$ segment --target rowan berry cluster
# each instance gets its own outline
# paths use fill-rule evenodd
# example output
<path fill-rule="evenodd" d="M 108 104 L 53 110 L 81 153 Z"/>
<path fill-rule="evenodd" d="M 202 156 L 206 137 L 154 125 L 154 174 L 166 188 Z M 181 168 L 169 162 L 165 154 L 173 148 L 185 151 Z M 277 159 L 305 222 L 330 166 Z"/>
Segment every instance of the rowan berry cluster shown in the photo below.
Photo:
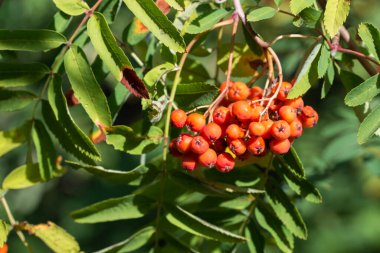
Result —
<path fill-rule="evenodd" d="M 171 141 L 169 147 L 171 154 L 182 159 L 182 168 L 191 171 L 196 169 L 199 165 L 210 168 L 214 167 L 221 172 L 228 172 L 234 168 L 236 159 L 244 160 L 252 156 L 264 156 L 269 150 L 275 154 L 284 154 L 288 152 L 294 139 L 302 135 L 303 129 L 315 126 L 318 120 L 318 113 L 310 106 L 305 106 L 302 98 L 287 99 L 287 95 L 292 87 L 291 83 L 283 82 L 281 87 L 275 86 L 266 92 L 260 86 L 254 86 L 250 89 L 244 82 L 231 82 L 223 100 L 213 111 L 209 117 L 209 123 L 206 123 L 206 118 L 203 114 L 195 113 L 186 114 L 182 109 L 174 110 L 171 115 L 171 123 L 178 128 L 186 127 L 193 133 L 183 133 Z M 226 87 L 226 82 L 219 87 L 222 93 Z"/>

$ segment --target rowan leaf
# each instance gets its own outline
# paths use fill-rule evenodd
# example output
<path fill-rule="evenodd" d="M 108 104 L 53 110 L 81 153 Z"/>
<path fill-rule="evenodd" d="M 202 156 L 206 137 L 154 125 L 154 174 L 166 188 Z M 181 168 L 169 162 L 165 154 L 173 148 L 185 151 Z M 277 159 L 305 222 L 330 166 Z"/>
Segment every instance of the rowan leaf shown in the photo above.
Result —
<path fill-rule="evenodd" d="M 331 36 L 329 37 L 334 37 L 338 32 L 339 28 L 343 25 L 345 21 L 348 16 L 350 9 L 350 0 L 327 0 L 327 2 L 324 15 L 324 25 L 328 34 Z"/>
<path fill-rule="evenodd" d="M 327 71 L 327 73 L 322 87 L 321 96 L 322 99 L 326 97 L 329 91 L 333 84 L 335 76 L 335 72 L 334 65 L 333 61 L 330 61 Z"/>
<path fill-rule="evenodd" d="M 301 11 L 314 4 L 314 0 L 291 0 L 290 3 L 290 8 L 291 12 L 295 15 L 299 14 Z"/>
<path fill-rule="evenodd" d="M 292 145 L 289 152 L 283 155 L 284 156 L 279 158 L 282 159 L 291 167 L 294 172 L 295 173 L 302 177 L 306 176 L 305 175 L 305 170 L 303 164 L 296 151 L 294 147 Z"/>
<path fill-rule="evenodd" d="M 0 131 L 0 157 L 23 144 L 27 139 L 29 135 L 31 128 L 31 123 L 28 121 L 21 126 L 17 128 L 9 130 L 4 131 Z"/>
<path fill-rule="evenodd" d="M 184 0 L 163 0 L 173 8 L 179 11 L 183 11 L 185 7 L 185 3 Z"/>
<path fill-rule="evenodd" d="M 379 61 L 380 59 L 380 32 L 374 25 L 367 23 L 363 23 L 359 25 L 358 33 L 361 38 L 367 47 L 370 53 Z"/>
<path fill-rule="evenodd" d="M 324 77 L 331 62 L 330 51 L 326 43 L 323 43 L 323 45 L 321 47 L 320 55 L 318 61 L 318 78 L 320 79 Z"/>
<path fill-rule="evenodd" d="M 53 0 L 53 1 L 58 9 L 69 15 L 75 16 L 83 14 L 85 12 L 90 9 L 90 8 L 86 2 L 81 0 Z"/>
<path fill-rule="evenodd" d="M 251 22 L 255 22 L 272 18 L 273 17 L 274 17 L 277 12 L 277 10 L 271 7 L 265 6 L 267 7 L 261 7 L 250 12 L 247 16 L 247 20 Z"/>
<path fill-rule="evenodd" d="M 43 51 L 53 49 L 58 47 L 65 43 L 66 43 L 66 38 L 61 34 L 55 31 L 51 30 L 8 30 L 0 29 L 0 50 L 6 50 L 29 51 Z"/>
<path fill-rule="evenodd" d="M 19 110 L 29 105 L 34 101 L 38 98 L 34 95 L 34 94 L 27 91 L 19 90 L 10 90 L 0 89 L 0 111 L 14 111 Z"/>
<path fill-rule="evenodd" d="M 108 199 L 91 205 L 78 210 L 71 213 L 72 218 L 79 223 L 94 223 L 114 221 L 116 220 L 133 219 L 139 218 L 144 216 L 147 211 L 153 207 L 154 203 L 150 200 L 144 197 L 136 195 L 128 195 L 123 197 L 115 198 Z"/>
<path fill-rule="evenodd" d="M 149 94 L 144 84 L 134 70 L 129 60 L 123 51 L 118 45 L 103 15 L 99 13 L 94 13 L 88 22 L 87 27 L 88 34 L 95 49 L 110 71 L 118 81 L 122 83 L 131 93 L 138 97 L 149 98 Z"/>
<path fill-rule="evenodd" d="M 145 26 L 138 18 L 134 17 L 131 23 L 127 26 L 123 32 L 122 37 L 124 42 L 132 46 L 136 45 L 143 40 L 144 40 L 149 33 L 149 31 Z"/>
<path fill-rule="evenodd" d="M 202 14 L 196 18 L 191 22 L 187 28 L 186 32 L 190 34 L 197 34 L 202 33 L 208 30 L 209 30 L 222 19 L 224 18 L 231 13 L 231 12 L 224 9 L 216 9 L 218 10 L 214 10 L 210 13 L 206 13 Z"/>
<path fill-rule="evenodd" d="M 379 105 L 371 111 L 368 115 L 359 126 L 358 135 L 357 139 L 359 144 L 363 144 L 369 140 L 375 133 L 380 127 L 380 105 Z"/>
<path fill-rule="evenodd" d="M 152 0 L 124 0 L 124 2 L 134 15 L 143 22 L 144 25 L 164 44 L 168 47 L 175 51 L 180 53 L 184 52 L 185 48 L 185 43 L 179 32 L 164 14 L 160 10 L 155 4 Z"/>
<path fill-rule="evenodd" d="M 117 14 L 118 14 L 121 7 L 122 1 L 123 0 L 103 0 L 98 9 L 100 13 L 102 13 L 104 16 L 108 24 L 112 24 L 116 18 Z"/>
<path fill-rule="evenodd" d="M 54 15 L 53 19 L 53 23 L 51 24 L 51 28 L 55 30 L 56 32 L 63 33 L 67 29 L 70 24 L 72 20 L 72 16 L 68 15 L 61 11 L 59 11 Z"/>
<path fill-rule="evenodd" d="M 3 247 L 4 243 L 7 241 L 8 235 L 11 229 L 11 225 L 8 224 L 2 220 L 0 220 L 0 247 Z"/>
<path fill-rule="evenodd" d="M 217 87 L 214 85 L 208 83 L 202 82 L 197 82 L 195 83 L 180 83 L 177 87 L 176 94 L 179 95 L 189 95 L 196 94 L 213 92 L 217 90 Z"/>
<path fill-rule="evenodd" d="M 72 45 L 65 55 L 64 62 L 65 68 L 76 97 L 81 103 L 89 116 L 96 125 L 111 126 L 112 122 L 110 111 L 106 98 L 97 81 L 96 80 L 91 68 L 82 49 L 74 45 Z"/>
<path fill-rule="evenodd" d="M 250 251 L 248 252 L 253 253 L 264 253 L 265 241 L 265 239 L 261 233 L 259 227 L 254 222 L 250 222 L 244 232 L 245 237 L 247 240 L 247 245 Z"/>
<path fill-rule="evenodd" d="M 0 87 L 11 87 L 24 86 L 32 84 L 37 82 L 47 75 L 50 71 L 48 67 L 42 64 L 38 63 L 9 63 L 11 62 L 3 63 L 0 62 Z"/>
<path fill-rule="evenodd" d="M 375 75 L 366 80 L 365 81 L 354 88 L 346 95 L 345 100 L 346 105 L 351 106 L 351 107 L 358 106 L 367 102 L 370 102 L 374 97 L 380 93 L 380 84 L 379 73 Z"/>
<path fill-rule="evenodd" d="M 166 205 L 165 208 L 167 211 L 166 218 L 169 222 L 177 227 L 190 233 L 196 235 L 210 239 L 225 242 L 243 242 L 247 240 L 241 236 L 216 226 L 204 220 L 185 210 L 178 206 L 172 206 Z"/>

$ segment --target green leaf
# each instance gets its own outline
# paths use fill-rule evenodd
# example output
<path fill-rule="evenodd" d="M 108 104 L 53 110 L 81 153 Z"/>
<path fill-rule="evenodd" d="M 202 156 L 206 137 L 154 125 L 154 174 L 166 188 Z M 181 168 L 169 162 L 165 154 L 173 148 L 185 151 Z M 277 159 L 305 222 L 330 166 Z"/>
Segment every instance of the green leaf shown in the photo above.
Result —
<path fill-rule="evenodd" d="M 377 95 L 380 93 L 380 86 L 379 73 L 375 75 L 366 80 L 353 89 L 346 95 L 345 100 L 346 105 L 353 107 L 356 106 L 369 102 Z"/>
<path fill-rule="evenodd" d="M 303 164 L 296 151 L 294 147 L 293 146 L 290 148 L 290 152 L 286 153 L 284 156 L 279 158 L 282 159 L 291 167 L 294 172 L 295 173 L 300 176 L 303 177 L 305 176 L 305 170 Z"/>
<path fill-rule="evenodd" d="M 191 22 L 189 26 L 187 28 L 186 32 L 190 34 L 199 34 L 211 29 L 212 27 L 222 19 L 231 13 L 231 12 L 224 9 L 218 9 L 216 10 L 215 10 L 210 13 L 205 13 L 199 16 Z"/>
<path fill-rule="evenodd" d="M 42 79 L 43 77 L 47 75 L 50 71 L 48 67 L 42 64 L 38 63 L 30 63 L 26 64 L 22 63 L 0 63 L 0 87 L 10 87 L 23 86 L 35 83 Z"/>
<path fill-rule="evenodd" d="M 81 103 L 89 116 L 96 125 L 111 126 L 112 122 L 110 112 L 105 95 L 104 94 L 95 78 L 84 53 L 79 47 L 72 45 L 65 55 L 64 60 L 64 65 L 75 95 Z"/>
<path fill-rule="evenodd" d="M 33 186 L 37 184 L 45 182 L 40 175 L 39 164 L 35 163 L 36 164 L 29 164 L 23 165 L 11 171 L 5 178 L 2 185 L 2 189 L 21 189 Z M 52 178 L 56 178 L 64 174 L 66 170 L 62 169 L 53 172 Z"/>
<path fill-rule="evenodd" d="M 26 142 L 28 136 L 31 129 L 31 125 L 30 122 L 26 122 L 22 126 L 18 128 L 5 131 L 0 131 L 0 157 L 23 144 L 25 142 Z"/>
<path fill-rule="evenodd" d="M 3 247 L 4 244 L 7 240 L 8 235 L 11 229 L 11 225 L 8 224 L 2 220 L 0 220 L 0 247 Z"/>
<path fill-rule="evenodd" d="M 334 81 L 335 75 L 334 63 L 331 60 L 327 70 L 327 74 L 326 76 L 322 87 L 321 96 L 322 99 L 326 97 L 329 91 L 332 86 Z"/>
<path fill-rule="evenodd" d="M 192 234 L 207 238 L 224 242 L 244 242 L 245 238 L 239 235 L 230 232 L 214 225 L 200 218 L 185 210 L 178 206 L 170 206 L 168 205 L 164 207 L 169 211 L 166 215 L 167 220 L 171 223 L 179 228 L 188 232 Z"/>
<path fill-rule="evenodd" d="M 37 98 L 34 94 L 27 91 L 19 90 L 10 90 L 0 89 L 0 111 L 14 111 L 19 110 L 27 106 L 37 99 Z"/>
<path fill-rule="evenodd" d="M 166 4 L 168 4 L 173 8 L 179 11 L 183 11 L 185 7 L 185 5 L 184 0 L 166 0 L 164 1 L 168 3 Z"/>
<path fill-rule="evenodd" d="M 66 43 L 66 39 L 63 35 L 52 30 L 6 30 L 0 29 L 0 50 L 8 50 L 31 51 L 43 51 L 52 49 L 56 48 L 65 43 Z"/>
<path fill-rule="evenodd" d="M 57 7 L 59 9 L 65 13 L 69 15 L 75 16 L 83 14 L 85 12 L 90 9 L 90 8 L 86 2 L 81 0 L 53 0 L 53 1 Z"/>
<path fill-rule="evenodd" d="M 280 171 L 280 175 L 285 178 L 285 180 L 289 186 L 297 195 L 301 196 L 310 202 L 315 203 L 322 203 L 322 198 L 317 188 L 308 181 L 303 177 L 296 173 L 291 166 L 287 164 L 284 160 L 278 159 L 276 158 L 273 164 L 274 164 L 275 168 Z"/>
<path fill-rule="evenodd" d="M 319 79 L 323 78 L 327 71 L 329 65 L 331 61 L 329 48 L 327 47 L 326 43 L 322 43 L 324 44 L 321 47 L 320 56 L 318 60 L 318 77 Z"/>
<path fill-rule="evenodd" d="M 72 20 L 72 18 L 71 16 L 66 14 L 61 11 L 59 11 L 54 15 L 53 19 L 53 23 L 51 24 L 51 28 L 55 30 L 56 32 L 63 33 L 67 29 L 70 24 Z"/>
<path fill-rule="evenodd" d="M 49 180 L 53 178 L 53 172 L 57 170 L 56 164 L 57 156 L 54 146 L 50 137 L 45 127 L 41 121 L 35 119 L 34 124 L 32 131 L 32 136 L 33 140 L 36 150 L 38 161 L 41 179 L 45 181 Z"/>
<path fill-rule="evenodd" d="M 263 202 L 260 201 L 255 209 L 255 213 L 256 219 L 259 225 L 269 232 L 269 233 L 274 239 L 276 243 L 280 250 L 286 253 L 291 253 L 294 246 L 294 240 L 292 236 L 286 228 L 282 225 L 280 220 L 276 216 L 270 208 Z"/>
<path fill-rule="evenodd" d="M 127 126 L 113 126 L 107 129 L 107 143 L 114 146 L 115 149 L 120 150 L 133 155 L 137 155 L 142 154 L 148 152 L 156 147 L 162 141 L 163 133 L 161 129 L 155 126 L 151 126 L 148 132 L 144 135 L 139 134 L 135 133 L 133 129 Z"/>
<path fill-rule="evenodd" d="M 338 32 L 339 28 L 343 25 L 349 13 L 350 9 L 350 0 L 327 0 L 327 2 L 324 15 L 324 25 L 328 34 L 332 37 L 335 36 Z"/>
<path fill-rule="evenodd" d="M 380 60 L 380 32 L 376 27 L 371 24 L 367 23 L 363 23 L 359 25 L 358 33 L 361 38 L 367 47 L 370 53 L 378 60 Z"/>
<path fill-rule="evenodd" d="M 217 87 L 214 85 L 207 83 L 202 82 L 198 82 L 194 83 L 180 83 L 177 87 L 176 95 L 189 95 L 203 93 L 208 93 L 217 90 Z"/>
<path fill-rule="evenodd" d="M 314 0 L 291 0 L 290 3 L 290 8 L 291 12 L 295 15 L 299 14 L 300 12 L 306 8 L 312 6 L 314 2 Z"/>
<path fill-rule="evenodd" d="M 177 29 L 174 26 L 168 19 L 159 9 L 152 0 L 124 0 L 124 2 L 137 18 L 141 20 L 148 29 L 164 44 L 168 47 L 175 51 L 180 53 L 184 52 L 186 46 L 184 41 Z"/>
<path fill-rule="evenodd" d="M 131 23 L 127 26 L 123 32 L 123 36 L 122 34 L 123 41 L 132 46 L 136 45 L 144 39 L 146 38 L 146 37 L 149 33 L 149 31 L 142 23 L 138 18 L 134 17 Z"/>
<path fill-rule="evenodd" d="M 117 43 L 103 15 L 99 13 L 95 13 L 89 20 L 87 26 L 88 34 L 95 49 L 112 74 L 113 74 L 117 81 L 121 82 L 133 95 L 140 97 L 149 98 L 149 95 L 142 80 L 138 77 L 129 60 Z"/>
<path fill-rule="evenodd" d="M 247 240 L 247 244 L 250 253 L 264 253 L 265 242 L 265 238 L 261 235 L 260 230 L 257 225 L 254 222 L 250 222 L 244 232 L 245 237 Z"/>
<path fill-rule="evenodd" d="M 277 7 L 280 7 L 283 2 L 283 0 L 274 0 L 275 3 Z"/>
<path fill-rule="evenodd" d="M 114 90 L 111 95 L 107 98 L 110 109 L 111 114 L 113 121 L 115 121 L 117 117 L 119 112 L 124 104 L 128 98 L 130 94 L 130 93 L 126 88 L 125 86 L 120 83 L 119 83 L 115 86 Z"/>
<path fill-rule="evenodd" d="M 160 79 L 162 76 L 174 70 L 175 68 L 175 66 L 171 63 L 168 62 L 164 63 L 155 67 L 145 74 L 143 80 L 145 84 L 149 87 L 153 87 Z"/>
<path fill-rule="evenodd" d="M 125 240 L 110 246 L 101 251 L 105 253 L 109 252 L 118 253 L 123 253 L 135 251 L 137 250 L 148 243 L 152 236 L 155 232 L 155 228 L 151 226 L 142 229 L 138 231 Z"/>
<path fill-rule="evenodd" d="M 106 222 L 118 220 L 129 219 L 134 219 L 138 218 L 143 217 L 146 212 L 153 207 L 154 203 L 150 200 L 141 196 L 129 195 L 124 197 L 114 198 L 108 199 L 91 205 L 73 212 L 71 215 L 74 220 L 79 223 L 93 223 Z"/>
<path fill-rule="evenodd" d="M 31 234 L 39 238 L 53 251 L 57 253 L 76 253 L 80 251 L 79 245 L 73 236 L 68 233 L 62 228 L 58 226 L 54 223 L 49 221 L 47 224 L 41 224 L 35 225 L 27 224 L 25 229 Z"/>
<path fill-rule="evenodd" d="M 75 169 L 80 170 L 78 169 L 83 169 L 90 173 L 99 177 L 107 181 L 113 182 L 114 183 L 127 184 L 141 177 L 145 174 L 147 173 L 148 169 L 145 165 L 141 165 L 133 169 L 128 171 L 112 170 L 104 169 L 103 167 L 99 166 L 95 166 L 84 164 L 77 163 L 72 161 L 65 161 L 66 164 Z"/>
<path fill-rule="evenodd" d="M 268 201 L 270 205 L 273 209 L 278 218 L 279 218 L 289 231 L 293 233 L 293 234 L 301 239 L 307 239 L 307 229 L 305 224 L 299 212 L 292 202 L 291 202 L 286 194 L 282 190 L 279 186 L 278 182 L 272 179 L 268 181 L 266 185 L 266 189 Z"/>
<path fill-rule="evenodd" d="M 61 87 L 62 83 L 61 79 L 57 76 L 53 76 L 49 83 L 48 96 L 49 104 L 45 102 L 42 103 L 42 112 L 46 123 L 52 132 L 57 138 L 64 149 L 82 161 L 89 163 L 93 163 L 93 160 L 100 160 L 100 155 L 95 146 L 89 138 L 75 123 L 72 118 L 64 95 Z"/>
<path fill-rule="evenodd" d="M 317 61 L 314 60 L 316 60 L 321 48 L 322 44 L 323 43 L 317 43 L 312 49 L 311 51 L 307 53 L 308 56 L 304 62 L 302 67 L 293 86 L 293 87 L 289 93 L 287 98 L 289 99 L 293 99 L 298 97 L 306 93 L 317 80 L 318 79 L 317 68 Z"/>
<path fill-rule="evenodd" d="M 122 0 L 103 0 L 101 4 L 98 9 L 100 13 L 102 13 L 105 17 L 108 24 L 112 24 L 114 21 L 120 9 L 122 2 Z"/>
<path fill-rule="evenodd" d="M 360 125 L 359 128 L 358 133 L 358 137 L 357 139 L 359 144 L 363 144 L 369 140 L 375 133 L 380 127 L 380 105 L 373 109 L 372 111 L 363 121 Z"/>
<path fill-rule="evenodd" d="M 267 19 L 274 17 L 277 12 L 277 10 L 271 7 L 265 6 L 267 7 L 262 7 L 254 10 L 250 12 L 247 16 L 247 20 L 251 22 L 255 22 Z"/>
<path fill-rule="evenodd" d="M 318 28 L 320 24 L 320 20 L 322 16 L 322 11 L 314 9 L 315 8 L 310 7 L 301 11 L 295 19 L 294 18 L 293 24 L 298 27 L 304 27 L 309 28 L 316 29 Z"/>

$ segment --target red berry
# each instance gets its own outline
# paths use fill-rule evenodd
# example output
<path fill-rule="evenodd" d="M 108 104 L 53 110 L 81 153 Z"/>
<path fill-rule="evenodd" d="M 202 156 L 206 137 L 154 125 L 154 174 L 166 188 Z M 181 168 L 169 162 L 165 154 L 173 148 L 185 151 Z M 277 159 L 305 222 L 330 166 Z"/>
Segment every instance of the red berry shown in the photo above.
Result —
<path fill-rule="evenodd" d="M 248 98 L 251 99 L 255 100 L 258 99 L 262 98 L 263 94 L 263 89 L 261 87 L 257 86 L 253 86 L 250 90 L 250 94 Z"/>
<path fill-rule="evenodd" d="M 235 139 L 230 142 L 229 147 L 232 152 L 238 156 L 242 155 L 246 152 L 247 148 L 245 142 L 241 139 Z"/>
<path fill-rule="evenodd" d="M 178 150 L 176 145 L 177 141 L 177 139 L 173 139 L 170 143 L 169 146 L 169 150 L 170 152 L 173 156 L 178 157 L 182 156 L 182 155 Z"/>
<path fill-rule="evenodd" d="M 203 128 L 201 133 L 204 138 L 210 142 L 214 142 L 220 138 L 222 134 L 222 130 L 220 126 L 217 124 L 213 122 L 212 122 L 208 124 Z"/>
<path fill-rule="evenodd" d="M 302 123 L 297 119 L 295 120 L 291 123 L 290 124 L 290 133 L 291 131 L 290 137 L 295 138 L 296 138 L 302 135 L 303 129 Z"/>
<path fill-rule="evenodd" d="M 171 114 L 171 121 L 174 126 L 178 128 L 180 128 L 184 127 L 186 123 L 187 117 L 186 113 L 183 110 L 179 109 L 175 109 Z"/>
<path fill-rule="evenodd" d="M 257 136 L 261 136 L 265 134 L 266 130 L 266 128 L 264 124 L 260 122 L 251 122 L 249 125 L 249 132 L 251 136 L 252 137 Z"/>
<path fill-rule="evenodd" d="M 290 106 L 282 106 L 279 110 L 279 115 L 281 118 L 289 123 L 290 123 L 296 119 L 297 118 L 297 114 L 296 109 Z"/>
<path fill-rule="evenodd" d="M 259 105 L 257 106 L 256 106 L 252 108 L 252 112 L 250 120 L 253 121 L 259 121 L 262 111 L 263 112 L 264 109 L 265 108 Z"/>
<path fill-rule="evenodd" d="M 246 101 L 239 101 L 232 104 L 232 112 L 235 117 L 239 120 L 242 121 L 246 121 L 251 119 L 252 115 L 252 108 L 248 102 Z"/>
<path fill-rule="evenodd" d="M 201 165 L 206 167 L 211 168 L 215 166 L 217 159 L 217 155 L 215 151 L 213 149 L 209 148 L 209 149 L 198 157 L 198 160 Z"/>
<path fill-rule="evenodd" d="M 247 145 L 249 152 L 253 154 L 254 155 L 258 155 L 262 154 L 265 150 L 265 142 L 263 138 L 261 137 L 253 137 L 248 140 Z"/>
<path fill-rule="evenodd" d="M 223 106 L 219 106 L 221 107 L 216 108 L 213 113 L 213 120 L 216 124 L 221 125 L 226 124 L 230 121 L 231 117 L 229 109 Z"/>
<path fill-rule="evenodd" d="M 4 243 L 2 247 L 0 249 L 0 253 L 7 253 L 8 251 L 8 247 L 7 243 Z"/>
<path fill-rule="evenodd" d="M 234 158 L 233 158 L 231 154 L 225 152 L 220 154 L 219 154 L 217 158 L 216 165 L 217 170 L 221 172 L 228 172 L 232 170 L 234 168 L 235 164 Z"/>
<path fill-rule="evenodd" d="M 238 101 L 246 99 L 250 94 L 250 90 L 246 84 L 242 82 L 234 82 L 230 87 L 228 91 L 227 96 L 229 100 Z"/>
<path fill-rule="evenodd" d="M 299 114 L 301 113 L 304 106 L 304 102 L 302 98 L 300 97 L 297 98 L 289 100 L 286 100 L 284 103 L 284 105 L 288 105 L 291 106 L 296 109 L 297 115 L 301 115 Z"/>
<path fill-rule="evenodd" d="M 315 126 L 317 124 L 319 117 L 316 111 L 310 106 L 305 106 L 302 111 L 301 116 L 300 114 L 300 119 L 302 123 L 303 127 L 307 128 L 311 128 Z"/>
<path fill-rule="evenodd" d="M 241 127 L 235 124 L 232 124 L 228 126 L 226 130 L 226 134 L 228 138 L 228 139 L 232 140 L 242 138 L 244 137 L 244 132 L 241 128 Z"/>
<path fill-rule="evenodd" d="M 192 171 L 196 169 L 197 165 L 197 157 L 193 154 L 188 154 L 184 156 L 182 162 L 182 167 L 187 170 L 190 171 Z"/>
<path fill-rule="evenodd" d="M 271 128 L 271 134 L 274 138 L 278 140 L 282 140 L 286 139 L 290 137 L 290 128 L 289 124 L 285 121 L 284 120 L 280 120 L 274 122 Z"/>
<path fill-rule="evenodd" d="M 176 146 L 178 151 L 183 154 L 189 152 L 191 148 L 191 144 L 193 137 L 188 134 L 181 134 L 177 137 L 176 142 Z"/>
<path fill-rule="evenodd" d="M 191 151 L 196 154 L 202 154 L 208 150 L 209 149 L 209 145 L 207 141 L 201 136 L 197 136 L 193 138 L 191 142 Z"/>
<path fill-rule="evenodd" d="M 265 139 L 270 139 L 272 137 L 271 132 L 271 128 L 274 122 L 272 120 L 268 119 L 268 120 L 260 122 L 264 125 L 265 129 L 265 131 L 263 135 L 261 136 Z"/>
<path fill-rule="evenodd" d="M 270 143 L 270 148 L 273 153 L 278 154 L 284 154 L 288 152 L 290 148 L 291 145 L 289 140 L 287 139 L 283 140 L 271 140 Z"/>
<path fill-rule="evenodd" d="M 282 82 L 282 84 L 280 90 L 278 94 L 277 99 L 281 101 L 285 101 L 287 97 L 288 94 L 292 88 L 292 84 L 288 82 Z M 276 85 L 272 90 L 273 94 L 275 92 L 278 86 Z"/>
<path fill-rule="evenodd" d="M 200 114 L 196 113 L 192 113 L 187 117 L 186 124 L 189 128 L 191 131 L 196 132 L 200 132 L 206 124 L 206 120 L 204 116 Z"/>

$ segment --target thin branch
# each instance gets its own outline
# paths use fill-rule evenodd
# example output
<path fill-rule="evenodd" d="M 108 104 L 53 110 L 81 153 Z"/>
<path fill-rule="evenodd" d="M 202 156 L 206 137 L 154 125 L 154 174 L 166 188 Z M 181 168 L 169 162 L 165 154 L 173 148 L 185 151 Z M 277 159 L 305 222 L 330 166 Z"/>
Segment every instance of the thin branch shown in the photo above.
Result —
<path fill-rule="evenodd" d="M 294 14 L 284 10 L 280 9 L 278 9 L 278 12 L 281 13 L 291 16 L 295 18 L 299 17 L 300 16 L 294 15 Z"/>
<path fill-rule="evenodd" d="M 281 35 L 277 37 L 273 40 L 272 41 L 271 43 L 270 41 L 270 46 L 272 46 L 277 42 L 283 39 L 290 38 L 294 38 L 311 39 L 318 40 L 320 37 L 311 36 L 299 34 L 289 34 L 285 35 Z"/>

